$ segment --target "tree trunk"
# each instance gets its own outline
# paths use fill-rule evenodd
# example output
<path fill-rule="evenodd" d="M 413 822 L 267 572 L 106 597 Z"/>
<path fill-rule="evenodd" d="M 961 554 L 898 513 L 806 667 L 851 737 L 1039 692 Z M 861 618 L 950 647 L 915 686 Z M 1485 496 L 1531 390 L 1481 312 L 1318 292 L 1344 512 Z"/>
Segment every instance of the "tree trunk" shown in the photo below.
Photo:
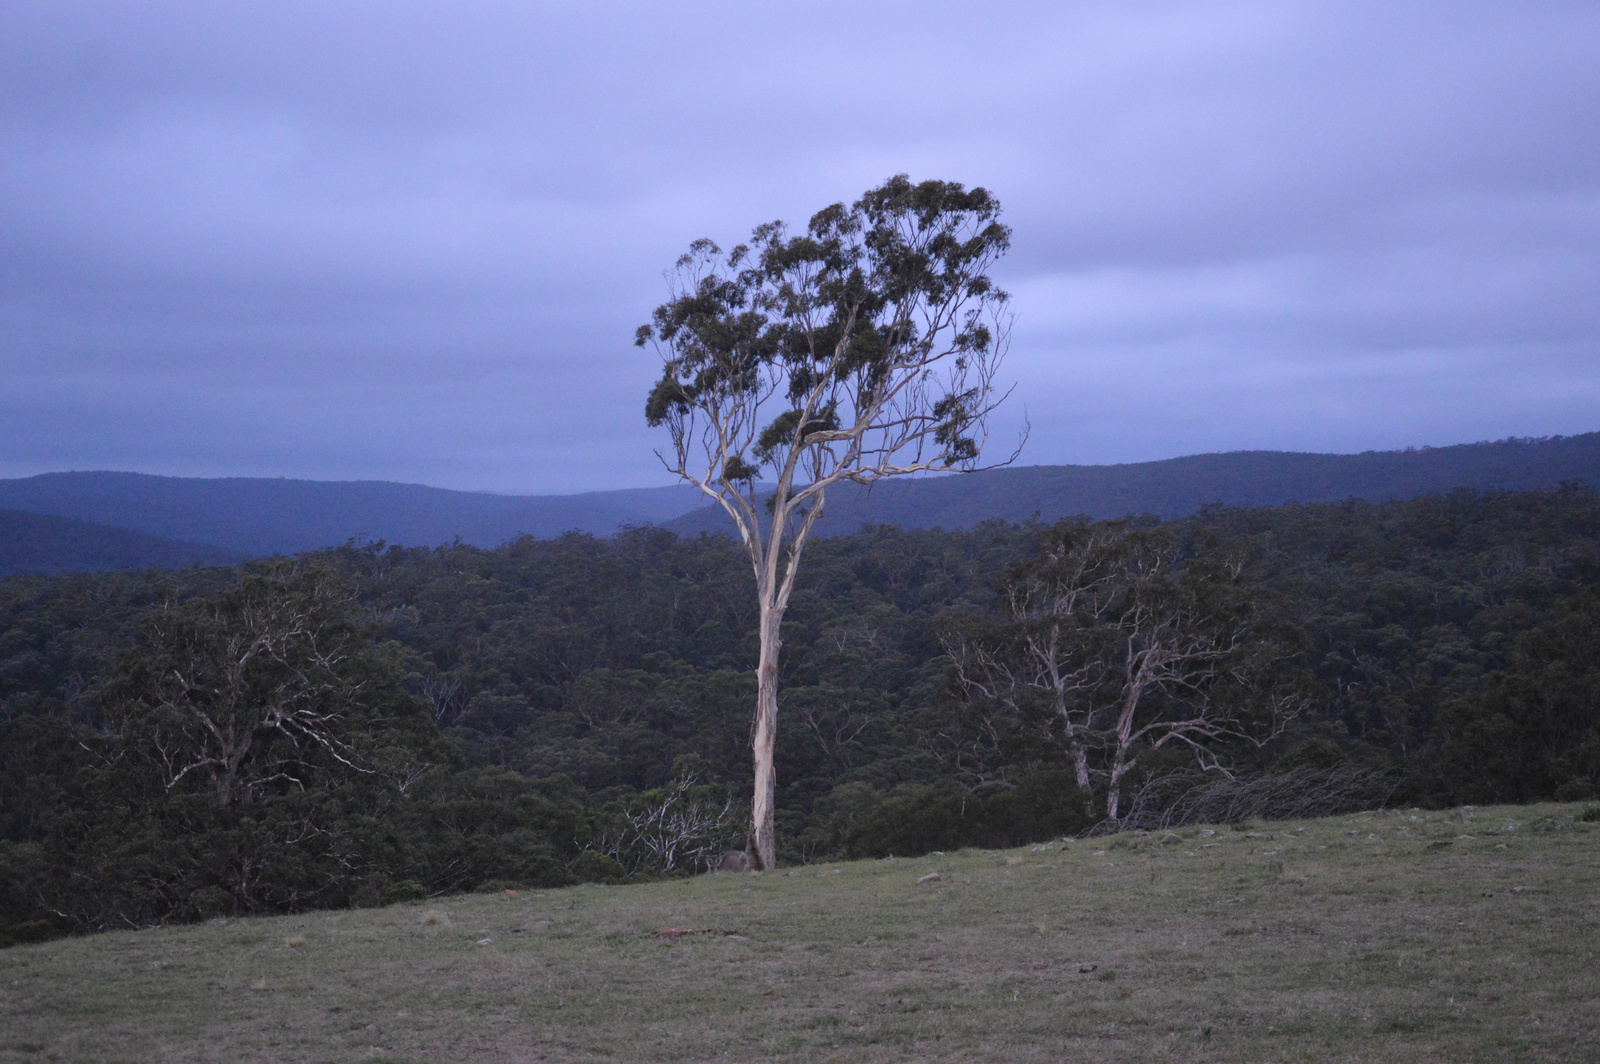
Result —
<path fill-rule="evenodd" d="M 1117 821 L 1120 802 L 1121 780 L 1131 766 L 1129 757 L 1136 711 L 1145 686 L 1144 671 L 1149 663 L 1146 659 L 1141 660 L 1137 670 L 1131 678 L 1119 714 L 1116 733 L 1117 743 L 1114 759 L 1108 782 L 1107 814 L 1108 820 Z"/>
<path fill-rule="evenodd" d="M 750 830 L 747 841 L 747 853 L 755 870 L 768 870 L 776 867 L 775 846 L 775 775 L 774 756 L 777 710 L 779 636 L 782 612 L 770 606 L 761 612 L 757 704 L 752 740 L 755 779 Z"/>
<path fill-rule="evenodd" d="M 229 731 L 225 733 L 213 733 L 223 736 L 221 756 L 213 772 L 221 805 L 226 808 L 232 806 L 237 799 L 236 786 L 243 762 L 248 755 L 253 739 L 253 732 L 247 732 L 242 740 L 233 741 L 233 733 Z"/>
<path fill-rule="evenodd" d="M 1070 747 L 1077 785 L 1081 790 L 1088 791 L 1091 785 L 1086 749 L 1081 743 L 1074 741 Z"/>
<path fill-rule="evenodd" d="M 1121 789 L 1121 778 L 1126 766 L 1119 760 L 1113 768 L 1108 788 L 1107 801 L 1107 819 L 1115 823 L 1118 819 Z"/>
<path fill-rule="evenodd" d="M 1063 728 L 1063 737 L 1073 764 L 1077 787 L 1087 791 L 1091 786 L 1085 746 L 1068 708 L 1065 692 L 1065 684 L 1060 674 L 1056 659 L 1057 634 L 1053 631 L 1049 646 L 1050 671 L 1057 712 Z"/>

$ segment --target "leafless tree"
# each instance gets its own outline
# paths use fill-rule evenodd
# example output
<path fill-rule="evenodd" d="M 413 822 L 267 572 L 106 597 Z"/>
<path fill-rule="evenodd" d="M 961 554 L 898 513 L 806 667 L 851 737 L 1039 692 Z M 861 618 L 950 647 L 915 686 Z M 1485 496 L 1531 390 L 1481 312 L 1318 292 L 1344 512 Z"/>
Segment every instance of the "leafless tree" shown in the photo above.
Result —
<path fill-rule="evenodd" d="M 834 713 L 827 713 L 813 703 L 800 707 L 799 715 L 805 727 L 817 742 L 825 757 L 831 760 L 842 760 L 847 751 L 854 747 L 858 738 L 870 723 L 868 719 L 856 712 L 854 708 L 847 703 Z"/>
<path fill-rule="evenodd" d="M 774 770 L 780 632 L 806 540 L 823 514 L 826 491 L 844 481 L 867 486 L 887 477 L 977 469 L 990 415 L 1003 396 L 995 383 L 1010 329 L 1005 297 L 986 272 L 1009 245 L 1009 230 L 998 221 L 1000 205 L 987 191 L 939 181 L 912 184 L 903 174 L 868 192 L 854 205 L 835 204 L 814 215 L 804 233 L 791 236 L 781 222 L 764 225 L 726 255 L 709 239 L 695 242 L 670 275 L 670 297 L 638 332 L 637 342 L 657 350 L 665 371 L 646 402 L 647 421 L 666 428 L 672 445 L 660 456 L 667 469 L 698 487 L 734 520 L 754 570 L 759 611 L 758 691 L 752 730 L 755 781 L 748 849 L 757 869 L 775 867 Z"/>
<path fill-rule="evenodd" d="M 421 680 L 421 694 L 432 705 L 434 721 L 443 728 L 459 710 L 463 686 L 460 679 L 447 673 L 430 673 Z"/>
<path fill-rule="evenodd" d="M 590 846 L 633 871 L 643 868 L 655 873 L 670 872 L 682 865 L 709 869 L 712 857 L 723 853 L 734 817 L 731 794 L 719 803 L 704 793 L 697 774 L 689 771 L 658 794 L 622 811 L 620 824 Z"/>
<path fill-rule="evenodd" d="M 1204 770 L 1228 774 L 1216 752 L 1228 743 L 1260 744 L 1275 736 L 1304 700 L 1296 685 L 1279 683 L 1274 670 L 1281 656 L 1261 627 L 1237 562 L 1191 553 L 1167 530 L 1116 522 L 1068 520 L 1048 532 L 1037 556 L 1008 576 L 1004 588 L 1006 623 L 984 632 L 952 634 L 945 645 L 956 665 L 956 680 L 970 701 L 1009 708 L 1017 726 L 1030 727 L 1062 743 L 1081 788 L 1103 780 L 1108 820 L 1118 820 L 1123 784 L 1142 753 L 1173 745 L 1188 747 Z"/>
<path fill-rule="evenodd" d="M 945 638 L 945 649 L 955 663 L 958 683 L 981 705 L 1004 705 L 1048 739 L 1058 739 L 1066 751 L 1079 788 L 1091 787 L 1089 756 L 1097 708 L 1094 694 L 1101 689 L 1111 664 L 1106 625 L 1127 587 L 1118 552 L 1121 530 L 1074 519 L 1057 526 L 1034 559 L 1007 580 L 1003 598 L 1009 624 L 1005 631 L 975 638 L 959 631 Z M 1045 713 L 1028 713 L 1020 703 L 1043 699 Z M 1003 725 L 985 717 L 985 726 L 995 739 Z"/>

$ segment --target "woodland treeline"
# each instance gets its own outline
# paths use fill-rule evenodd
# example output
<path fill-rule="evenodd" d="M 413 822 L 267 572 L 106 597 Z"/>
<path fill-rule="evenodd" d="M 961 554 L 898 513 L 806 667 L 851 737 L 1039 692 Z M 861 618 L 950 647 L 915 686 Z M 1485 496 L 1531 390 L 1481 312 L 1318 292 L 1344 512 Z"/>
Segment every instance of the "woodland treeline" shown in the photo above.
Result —
<path fill-rule="evenodd" d="M 756 639 L 749 564 L 727 539 L 639 528 L 611 538 L 519 539 L 498 549 L 355 546 L 236 567 L 12 578 L 0 583 L 0 940 L 240 913 L 370 904 L 447 892 L 684 875 L 743 838 Z M 1106 827 L 1111 775 L 1119 763 L 1120 827 L 1335 810 L 1384 802 L 1428 805 L 1592 798 L 1600 784 L 1600 496 L 1572 485 L 1555 491 L 1432 496 L 1401 503 L 1209 510 L 1183 521 L 981 526 L 966 532 L 873 530 L 811 542 L 785 625 L 778 765 L 780 858 L 786 862 L 1016 844 Z M 1214 647 L 1211 665 L 1149 699 L 1141 722 L 1184 721 L 1202 701 L 1226 725 L 1156 746 L 1159 728 L 1118 744 L 1115 718 L 1082 708 L 1127 679 L 1133 616 L 1153 603 L 1214 625 L 1185 645 Z M 1079 685 L 1059 698 L 1026 656 L 1048 630 L 1078 647 Z M 1114 575 L 1065 611 L 1039 613 L 1040 589 L 1060 591 L 1064 557 Z"/>

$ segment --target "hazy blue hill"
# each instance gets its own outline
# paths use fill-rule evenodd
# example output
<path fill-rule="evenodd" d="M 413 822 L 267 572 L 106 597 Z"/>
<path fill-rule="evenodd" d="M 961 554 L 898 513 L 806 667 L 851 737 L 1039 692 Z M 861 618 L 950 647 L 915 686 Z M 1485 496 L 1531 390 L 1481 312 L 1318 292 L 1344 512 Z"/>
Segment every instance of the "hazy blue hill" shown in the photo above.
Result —
<path fill-rule="evenodd" d="M 1552 487 L 1569 480 L 1600 486 L 1600 433 L 1345 455 L 1262 451 L 1219 453 L 1121 465 L 1016 467 L 966 475 L 883 482 L 869 491 L 847 484 L 829 492 L 824 533 L 852 533 L 864 523 L 891 524 L 907 528 L 966 529 L 988 518 L 1024 521 L 1035 514 L 1048 523 L 1077 513 L 1103 519 L 1147 512 L 1170 519 L 1193 513 L 1209 502 L 1254 507 L 1358 498 L 1374 502 L 1408 499 L 1458 488 L 1523 490 Z M 700 510 L 668 522 L 666 526 L 684 534 L 731 530 L 731 523 L 720 511 Z"/>
<path fill-rule="evenodd" d="M 191 542 L 216 545 L 251 556 L 305 551 L 342 543 L 353 537 L 415 546 L 446 544 L 458 538 L 476 546 L 491 547 L 524 532 L 544 539 L 574 529 L 607 535 L 623 524 L 663 523 L 696 507 L 699 494 L 686 487 L 639 489 L 560 496 L 509 496 L 376 481 L 332 482 L 255 478 L 199 479 L 112 472 L 77 472 L 0 481 L 0 507 L 78 519 Z"/>
<path fill-rule="evenodd" d="M 730 529 L 726 517 L 687 486 L 545 496 L 509 496 L 376 481 L 336 482 L 252 478 L 196 479 L 107 472 L 49 474 L 0 482 L 0 508 L 73 519 L 253 556 L 319 549 L 355 538 L 418 546 L 462 542 L 491 548 L 520 533 L 546 538 L 574 529 L 606 536 L 625 524 L 659 524 L 685 534 Z M 1373 501 L 1401 500 L 1457 488 L 1533 490 L 1571 480 L 1600 486 L 1600 432 L 1576 436 L 1345 455 L 1258 451 L 1199 455 L 1154 462 L 1100 466 L 1037 466 L 879 484 L 871 493 L 847 485 L 830 493 L 825 533 L 852 533 L 864 523 L 897 524 L 906 528 L 966 528 L 988 518 L 1053 520 L 1079 512 L 1101 518 L 1148 512 L 1167 518 L 1183 516 L 1212 501 L 1250 507 L 1357 498 Z M 100 548 L 81 538 L 12 549 L 46 551 L 54 568 L 92 569 L 122 566 L 101 560 Z M 75 542 L 90 552 L 80 558 L 69 552 Z"/>
<path fill-rule="evenodd" d="M 184 542 L 131 530 L 104 526 L 67 518 L 0 509 L 0 577 L 29 573 L 94 572 L 146 567 L 177 568 L 193 564 L 226 565 L 241 561 L 240 553 L 217 547 Z"/>

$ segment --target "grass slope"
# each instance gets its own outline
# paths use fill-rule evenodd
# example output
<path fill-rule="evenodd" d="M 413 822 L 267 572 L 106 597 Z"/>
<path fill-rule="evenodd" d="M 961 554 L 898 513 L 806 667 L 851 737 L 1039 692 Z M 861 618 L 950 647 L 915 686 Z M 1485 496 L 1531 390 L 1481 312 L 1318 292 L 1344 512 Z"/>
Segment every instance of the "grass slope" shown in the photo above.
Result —
<path fill-rule="evenodd" d="M 759 876 L 726 875 L 642 886 L 447 898 L 434 903 L 115 933 L 0 952 L 0 1061 L 645 1061 L 756 1060 L 1147 1061 L 1578 1061 L 1600 1059 L 1599 899 L 1600 825 L 1583 821 L 1574 807 L 1532 807 L 1399 813 L 1083 841 L 1000 854 L 980 852 L 807 868 Z M 713 933 L 663 937 L 665 927 L 707 928 Z"/>

